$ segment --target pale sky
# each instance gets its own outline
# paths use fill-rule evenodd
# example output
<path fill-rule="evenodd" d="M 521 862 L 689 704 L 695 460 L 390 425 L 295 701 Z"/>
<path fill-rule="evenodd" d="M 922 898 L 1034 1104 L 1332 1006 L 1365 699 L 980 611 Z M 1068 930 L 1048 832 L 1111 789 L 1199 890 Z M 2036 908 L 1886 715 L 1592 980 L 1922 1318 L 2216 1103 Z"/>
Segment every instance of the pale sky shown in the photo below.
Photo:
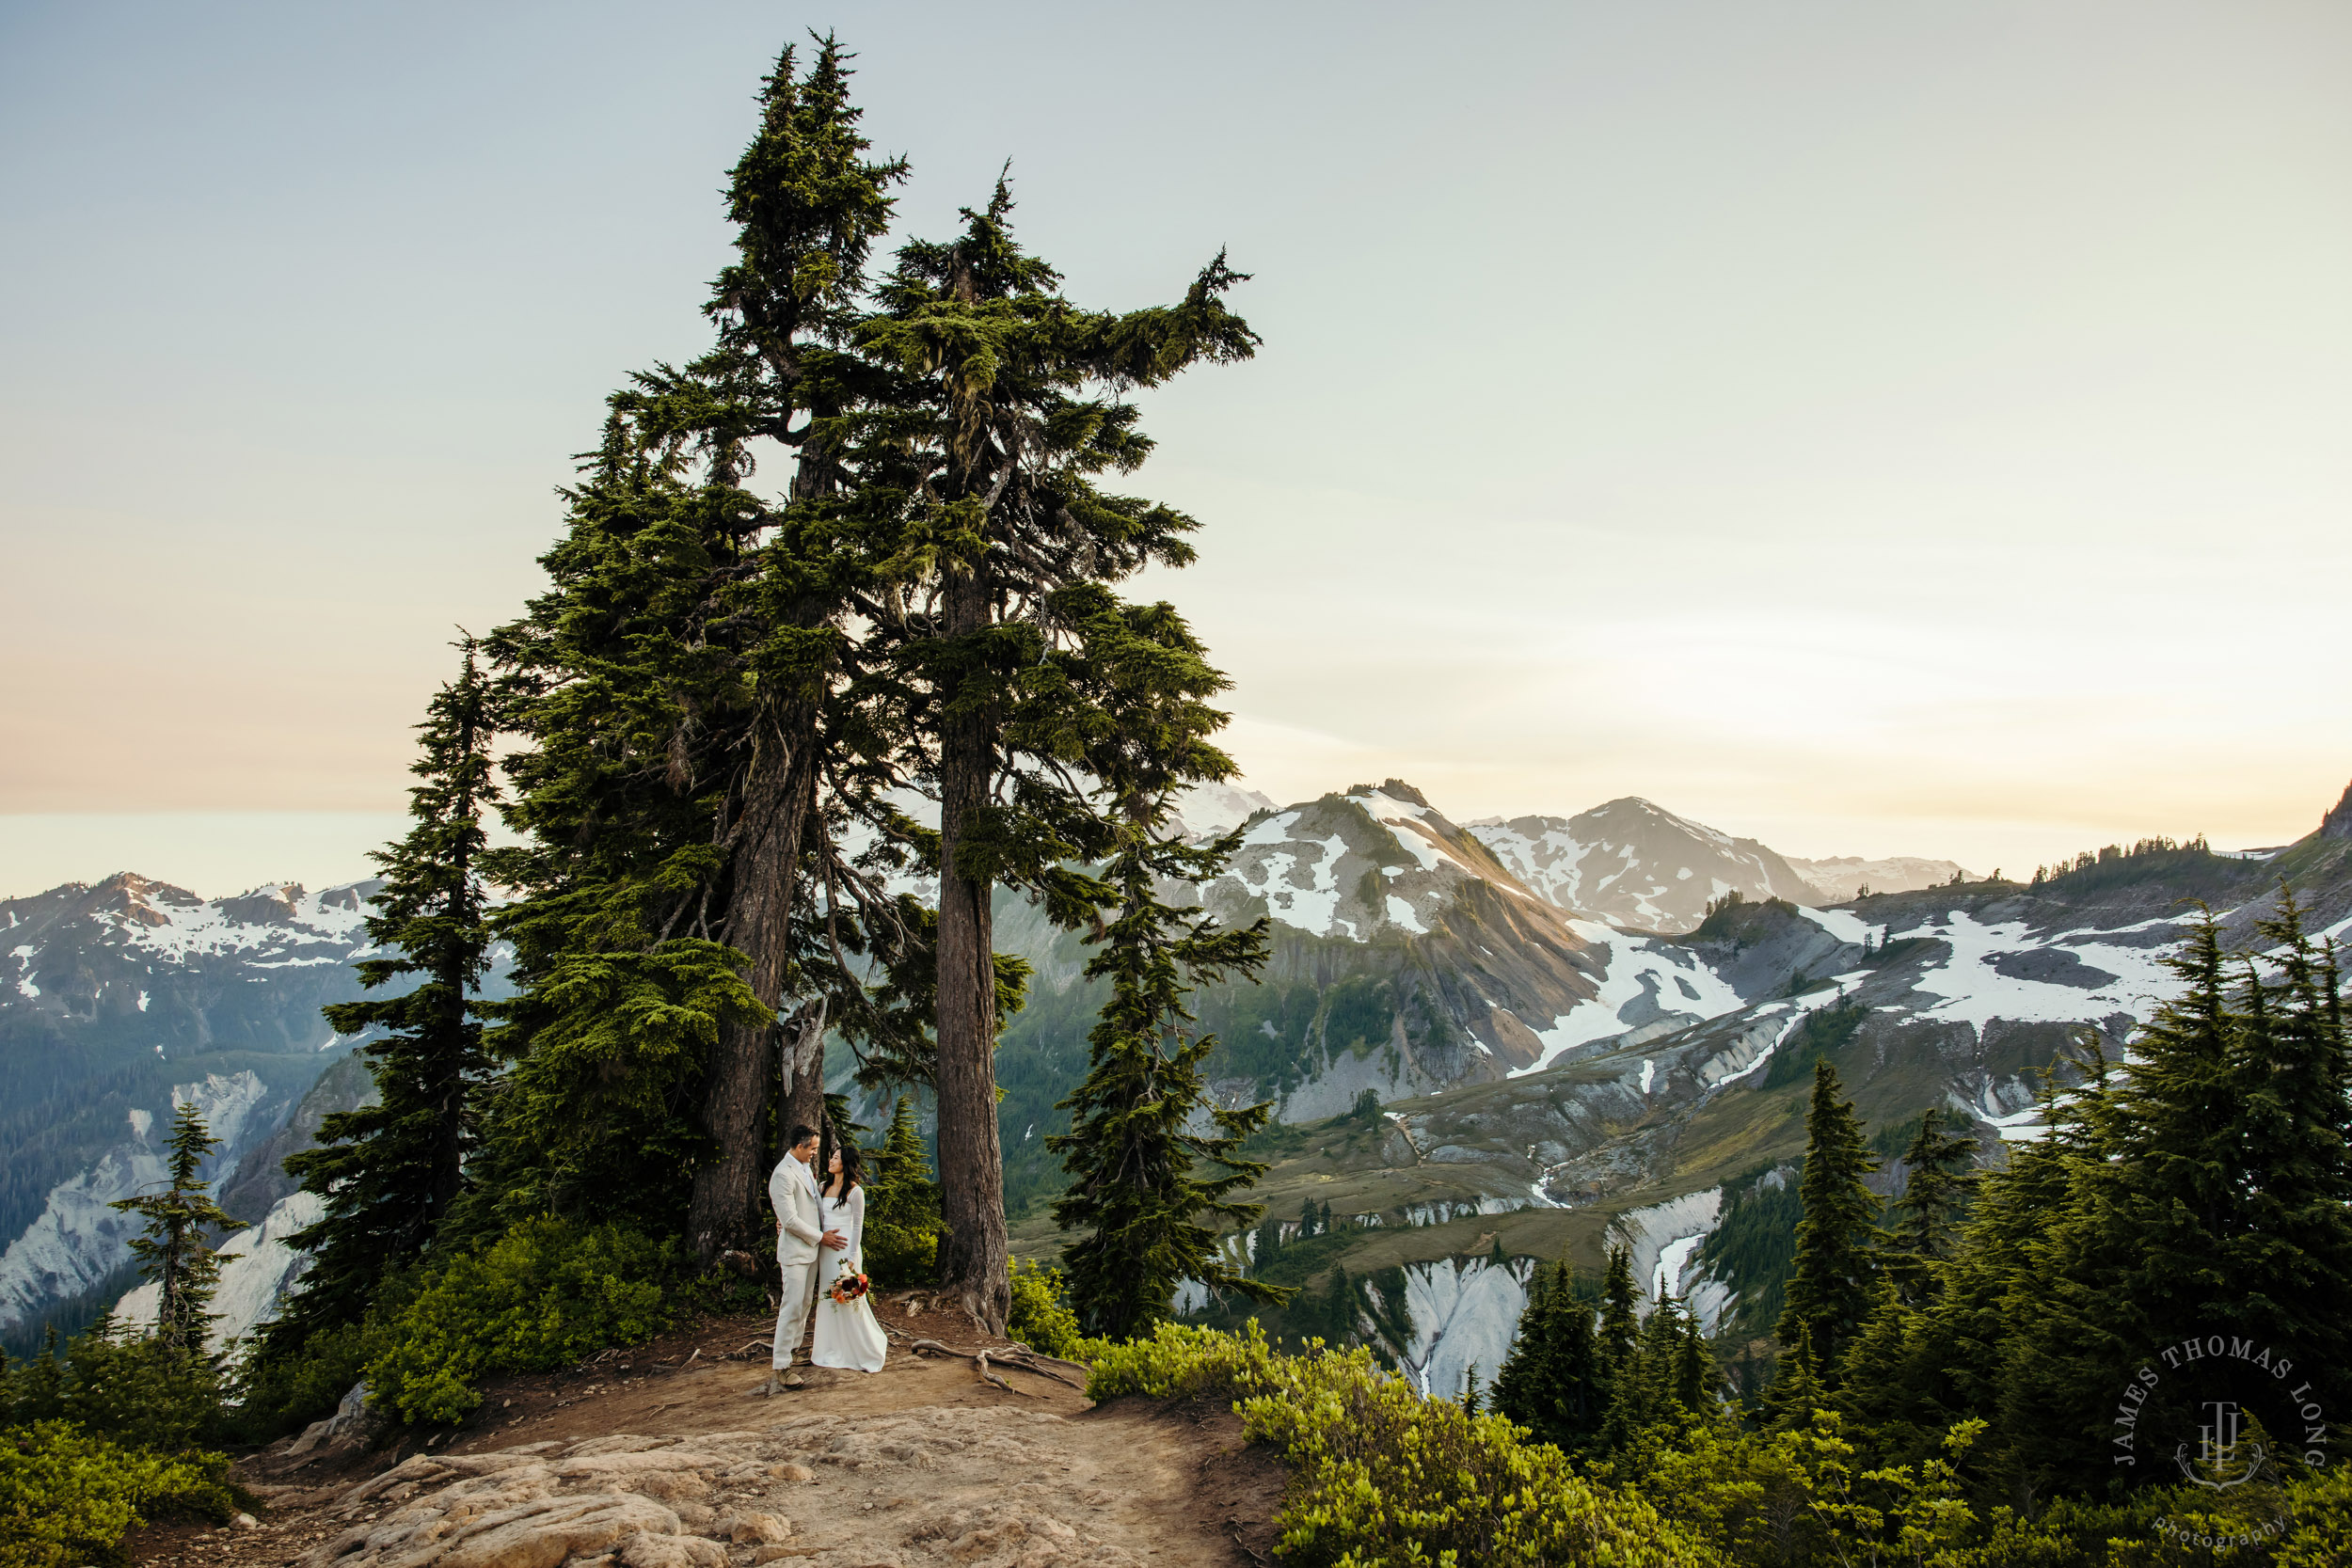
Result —
<path fill-rule="evenodd" d="M 727 250 L 717 188 L 754 123 L 751 98 L 778 44 L 809 25 L 841 30 L 877 148 L 913 158 L 905 228 L 937 235 L 1011 157 L 1022 234 L 1090 306 L 1168 301 L 1220 245 L 1254 277 L 1234 298 L 1266 340 L 1257 361 L 1193 372 L 1146 404 L 1160 452 L 1132 483 L 1200 517 L 1202 564 L 1146 585 L 1183 606 L 1234 679 L 1232 744 L 1253 785 L 1282 800 L 1399 774 L 1454 816 L 1574 812 L 1628 793 L 1801 856 L 1919 854 L 2009 869 L 2156 832 L 2245 847 L 2304 834 L 2352 777 L 2344 632 L 2352 443 L 2352 7 L 2251 3 L 1311 5 L 63 5 L 0 8 L 0 895 L 137 868 L 215 895 L 278 878 L 339 880 L 399 821 L 413 724 L 458 624 L 482 630 L 516 613 L 561 518 L 552 495 L 627 372 L 704 343 L 698 303 Z"/>

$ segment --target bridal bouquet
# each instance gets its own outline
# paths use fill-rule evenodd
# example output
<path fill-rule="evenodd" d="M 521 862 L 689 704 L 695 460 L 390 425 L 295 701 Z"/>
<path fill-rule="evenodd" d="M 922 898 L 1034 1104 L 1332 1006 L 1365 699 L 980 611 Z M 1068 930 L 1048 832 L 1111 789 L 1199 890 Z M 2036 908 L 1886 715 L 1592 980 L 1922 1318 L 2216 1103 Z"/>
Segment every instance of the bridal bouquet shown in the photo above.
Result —
<path fill-rule="evenodd" d="M 869 1278 L 864 1272 L 854 1272 L 846 1259 L 840 1266 L 839 1274 L 828 1292 L 831 1299 L 837 1304 L 846 1306 L 863 1297 L 869 1291 Z"/>

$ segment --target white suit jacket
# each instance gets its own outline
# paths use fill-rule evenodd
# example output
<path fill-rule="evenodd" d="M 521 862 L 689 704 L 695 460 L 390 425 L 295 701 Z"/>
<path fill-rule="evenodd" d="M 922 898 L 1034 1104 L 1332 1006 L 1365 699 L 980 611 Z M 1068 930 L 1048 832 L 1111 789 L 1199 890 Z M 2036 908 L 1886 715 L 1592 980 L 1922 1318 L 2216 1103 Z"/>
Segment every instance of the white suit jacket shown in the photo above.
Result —
<path fill-rule="evenodd" d="M 813 1261 L 818 1257 L 822 1231 L 818 1191 L 812 1169 L 787 1153 L 773 1169 L 769 1185 L 771 1202 L 782 1225 L 777 1243 L 778 1263 L 787 1266 Z"/>

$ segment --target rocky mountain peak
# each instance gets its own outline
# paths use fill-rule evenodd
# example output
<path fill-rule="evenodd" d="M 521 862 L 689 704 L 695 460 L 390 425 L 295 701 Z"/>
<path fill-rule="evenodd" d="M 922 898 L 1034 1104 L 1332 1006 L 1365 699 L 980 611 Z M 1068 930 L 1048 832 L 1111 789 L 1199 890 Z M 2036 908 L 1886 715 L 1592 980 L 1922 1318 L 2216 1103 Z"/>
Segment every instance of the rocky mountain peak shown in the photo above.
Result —
<path fill-rule="evenodd" d="M 2345 792 L 2335 807 L 2326 814 L 2318 832 L 2323 839 L 2352 839 L 2352 785 L 2347 785 Z"/>
<path fill-rule="evenodd" d="M 1568 818 L 1537 816 L 1485 819 L 1470 828 L 1482 844 L 1518 881 L 1561 908 L 1608 924 L 1664 932 L 1689 931 L 1704 918 L 1708 904 L 1736 890 L 1750 899 L 1777 897 L 1810 906 L 1826 901 L 1780 855 L 1756 840 L 1742 839 L 1677 815 L 1642 798 L 1625 796 Z"/>
<path fill-rule="evenodd" d="M 1419 789 L 1399 779 L 1391 777 L 1378 785 L 1359 784 L 1351 786 L 1345 793 L 1350 797 L 1367 797 L 1376 794 L 1384 795 L 1395 800 L 1421 807 L 1425 810 L 1432 809 L 1429 800 Z"/>

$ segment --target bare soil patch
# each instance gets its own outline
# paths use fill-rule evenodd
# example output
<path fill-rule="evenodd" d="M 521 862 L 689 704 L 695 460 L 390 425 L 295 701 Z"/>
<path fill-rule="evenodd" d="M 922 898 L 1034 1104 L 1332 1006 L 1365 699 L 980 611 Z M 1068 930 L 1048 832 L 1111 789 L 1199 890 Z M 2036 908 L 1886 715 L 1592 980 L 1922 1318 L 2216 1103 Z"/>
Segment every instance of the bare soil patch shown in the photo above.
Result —
<path fill-rule="evenodd" d="M 1221 1405 L 1167 1407 L 1127 1399 L 1096 1408 L 1077 1390 L 1036 1372 L 997 1366 L 1005 1386 L 982 1380 L 970 1359 L 915 1356 L 908 1345 L 928 1338 L 958 1350 L 1015 1348 L 975 1334 L 968 1319 L 898 1300 L 876 1304 L 892 1337 L 891 1362 L 878 1374 L 803 1370 L 803 1387 L 764 1399 L 769 1320 L 714 1319 L 564 1371 L 493 1381 L 475 1420 L 463 1428 L 407 1433 L 376 1449 L 341 1440 L 294 1456 L 290 1439 L 241 1459 L 239 1477 L 267 1502 L 252 1528 L 162 1524 L 124 1543 L 134 1563 L 329 1568 L 705 1568 L 774 1561 L 820 1568 L 1234 1568 L 1271 1561 L 1271 1518 L 1284 1482 L 1279 1461 L 1242 1443 L 1239 1419 Z"/>

